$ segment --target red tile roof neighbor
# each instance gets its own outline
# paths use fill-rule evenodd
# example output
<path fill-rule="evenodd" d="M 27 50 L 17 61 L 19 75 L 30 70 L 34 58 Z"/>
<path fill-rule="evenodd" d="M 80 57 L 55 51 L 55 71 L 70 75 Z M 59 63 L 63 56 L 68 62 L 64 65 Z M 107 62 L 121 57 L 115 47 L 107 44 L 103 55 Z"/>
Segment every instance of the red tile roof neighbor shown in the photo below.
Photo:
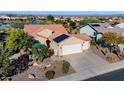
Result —
<path fill-rule="evenodd" d="M 43 29 L 48 29 L 54 31 L 54 32 L 49 38 L 50 40 L 53 39 L 62 34 L 68 34 L 67 30 L 65 29 L 63 25 L 59 24 L 55 24 L 41 25 L 33 25 L 29 24 L 31 25 L 25 25 L 24 27 L 24 31 L 28 33 L 30 35 L 34 37 L 36 36 L 38 32 L 45 30 Z"/>
<path fill-rule="evenodd" d="M 86 34 L 74 34 L 76 35 L 72 35 L 75 37 L 82 40 L 87 41 L 91 40 L 91 38 Z"/>

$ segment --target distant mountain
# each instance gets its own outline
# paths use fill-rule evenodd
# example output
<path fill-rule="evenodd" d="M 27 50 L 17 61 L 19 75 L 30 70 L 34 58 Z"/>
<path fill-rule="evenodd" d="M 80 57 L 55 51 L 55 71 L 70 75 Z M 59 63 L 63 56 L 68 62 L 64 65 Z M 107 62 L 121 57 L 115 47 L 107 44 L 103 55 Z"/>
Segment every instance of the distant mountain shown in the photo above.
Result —
<path fill-rule="evenodd" d="M 63 16 L 124 16 L 124 11 L 0 11 L 0 14 L 11 14 L 26 15 L 51 15 L 60 16 L 58 15 Z"/>

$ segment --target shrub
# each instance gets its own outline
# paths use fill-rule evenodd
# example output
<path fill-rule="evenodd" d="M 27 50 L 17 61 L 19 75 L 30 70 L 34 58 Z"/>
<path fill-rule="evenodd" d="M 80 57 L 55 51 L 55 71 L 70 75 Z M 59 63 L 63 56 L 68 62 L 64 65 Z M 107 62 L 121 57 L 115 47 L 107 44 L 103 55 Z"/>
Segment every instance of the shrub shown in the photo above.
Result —
<path fill-rule="evenodd" d="M 53 79 L 55 74 L 55 71 L 47 71 L 45 74 L 46 78 L 49 79 Z"/>
<path fill-rule="evenodd" d="M 70 65 L 70 63 L 66 61 L 65 60 L 62 66 L 62 72 L 64 73 L 68 73 Z"/>

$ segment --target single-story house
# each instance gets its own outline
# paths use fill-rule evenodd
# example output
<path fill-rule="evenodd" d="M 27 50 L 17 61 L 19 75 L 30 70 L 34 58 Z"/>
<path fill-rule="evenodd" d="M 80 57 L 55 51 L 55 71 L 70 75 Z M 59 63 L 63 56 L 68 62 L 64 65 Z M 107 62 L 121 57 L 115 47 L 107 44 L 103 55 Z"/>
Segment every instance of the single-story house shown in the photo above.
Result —
<path fill-rule="evenodd" d="M 111 25 L 107 23 L 92 23 L 90 24 L 89 24 L 85 26 L 80 29 L 80 34 L 84 33 L 91 37 L 97 41 L 101 38 L 104 33 L 109 32 L 114 32 L 118 34 L 119 35 L 120 35 L 124 36 L 124 24 L 123 23 L 116 25 Z M 120 50 L 120 51 L 124 50 L 124 44 L 119 44 L 119 46 L 118 46 Z"/>
<path fill-rule="evenodd" d="M 58 56 L 61 56 L 70 54 L 83 52 L 83 51 L 88 49 L 90 46 L 90 38 L 89 36 L 85 34 L 81 34 L 73 35 L 68 34 L 67 30 L 65 29 L 63 25 L 59 24 L 50 24 L 48 25 L 25 25 L 24 27 L 24 31 L 26 32 L 35 39 L 40 41 L 41 43 L 46 45 L 52 49 L 54 50 L 54 54 Z"/>
<path fill-rule="evenodd" d="M 59 56 L 66 55 L 75 53 L 79 53 L 84 51 L 85 50 L 89 49 L 90 45 L 90 39 L 87 35 L 81 34 L 83 35 L 71 35 L 63 34 L 59 36 L 54 39 L 53 42 L 51 46 L 55 51 L 55 55 L 61 55 Z"/>
<path fill-rule="evenodd" d="M 6 15 L 0 15 L 0 19 L 10 19 L 10 17 Z"/>
<path fill-rule="evenodd" d="M 86 34 L 91 37 L 94 38 L 96 37 L 96 32 L 97 32 L 93 27 L 88 24 L 88 25 L 85 26 L 80 29 L 80 34 Z"/>
<path fill-rule="evenodd" d="M 108 24 L 109 23 L 91 23 L 85 26 L 80 29 L 80 34 L 84 33 L 90 36 L 91 37 L 96 39 L 97 40 L 101 38 L 103 36 L 101 35 L 107 32 L 114 32 L 120 35 L 124 36 L 124 28 L 120 28 L 116 26 Z"/>
<path fill-rule="evenodd" d="M 119 23 L 121 24 L 117 24 L 116 27 L 123 28 L 124 28 L 124 23 Z"/>

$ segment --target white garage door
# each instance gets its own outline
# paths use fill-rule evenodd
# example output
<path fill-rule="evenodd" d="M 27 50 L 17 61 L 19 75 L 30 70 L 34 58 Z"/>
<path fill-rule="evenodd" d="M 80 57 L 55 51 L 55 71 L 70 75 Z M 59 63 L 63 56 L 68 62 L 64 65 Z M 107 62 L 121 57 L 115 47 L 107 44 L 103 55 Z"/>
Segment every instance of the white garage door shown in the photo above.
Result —
<path fill-rule="evenodd" d="M 82 44 L 75 44 L 71 45 L 63 45 L 62 48 L 62 55 L 66 55 L 75 53 L 79 53 L 82 52 L 81 45 Z"/>

